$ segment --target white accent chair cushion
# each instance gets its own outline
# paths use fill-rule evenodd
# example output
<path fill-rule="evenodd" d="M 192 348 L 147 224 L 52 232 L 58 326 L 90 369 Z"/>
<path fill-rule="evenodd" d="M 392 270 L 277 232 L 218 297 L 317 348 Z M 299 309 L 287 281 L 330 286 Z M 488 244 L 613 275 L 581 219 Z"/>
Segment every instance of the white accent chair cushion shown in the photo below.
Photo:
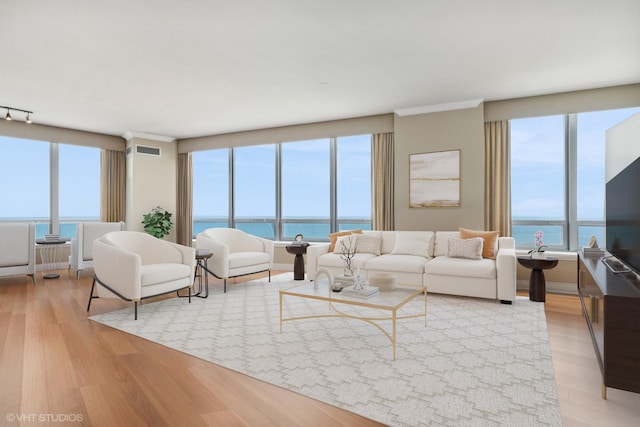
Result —
<path fill-rule="evenodd" d="M 94 240 L 93 245 L 93 257 L 95 277 L 94 284 L 98 283 L 98 296 L 103 297 L 118 297 L 135 302 L 137 319 L 137 303 L 142 299 L 175 291 L 193 286 L 196 261 L 194 248 L 162 240 L 143 232 L 127 231 L 114 231 Z M 88 311 L 92 300 L 90 295 Z"/>
<path fill-rule="evenodd" d="M 72 268 L 76 269 L 76 278 L 78 278 L 81 271 L 85 269 L 93 268 L 93 241 L 98 238 L 109 232 L 116 231 L 121 231 L 125 229 L 125 222 L 78 222 L 76 230 L 76 237 L 71 239 L 71 247 L 69 259 L 69 269 Z"/>
<path fill-rule="evenodd" d="M 0 223 L 0 276 L 26 275 L 31 276 L 33 282 L 35 285 L 36 258 L 35 255 L 35 223 Z"/>
<path fill-rule="evenodd" d="M 260 272 L 269 271 L 269 277 L 273 265 L 274 241 L 252 235 L 237 229 L 229 228 L 211 228 L 203 231 L 196 236 L 196 249 L 209 249 L 214 254 L 208 262 L 209 271 L 217 277 L 224 280 L 224 289 L 226 293 L 226 279 Z"/>

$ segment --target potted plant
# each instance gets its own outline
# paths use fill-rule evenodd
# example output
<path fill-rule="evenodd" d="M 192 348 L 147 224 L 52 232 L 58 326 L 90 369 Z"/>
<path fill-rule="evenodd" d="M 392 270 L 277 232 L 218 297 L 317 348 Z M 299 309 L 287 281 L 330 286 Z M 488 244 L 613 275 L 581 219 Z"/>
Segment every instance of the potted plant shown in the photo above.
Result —
<path fill-rule="evenodd" d="M 157 206 L 151 210 L 151 212 L 143 215 L 144 231 L 153 236 L 158 238 L 162 238 L 170 233 L 173 223 L 171 219 L 172 214 L 165 210 L 159 206 Z"/>
<path fill-rule="evenodd" d="M 546 247 L 543 242 L 543 231 L 536 231 L 534 234 L 534 240 L 536 249 L 530 250 L 528 253 L 532 259 L 543 259 L 547 257 L 544 253 Z"/>

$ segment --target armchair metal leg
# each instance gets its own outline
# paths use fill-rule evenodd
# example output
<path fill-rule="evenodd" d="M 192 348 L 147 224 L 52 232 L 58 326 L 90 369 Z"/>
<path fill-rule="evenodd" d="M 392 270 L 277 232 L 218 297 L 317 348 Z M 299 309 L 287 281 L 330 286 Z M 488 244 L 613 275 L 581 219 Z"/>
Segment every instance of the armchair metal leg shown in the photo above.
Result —
<path fill-rule="evenodd" d="M 35 283 L 35 274 L 30 274 L 29 276 L 31 277 L 33 285 L 35 285 L 36 281 Z"/>
<path fill-rule="evenodd" d="M 268 273 L 268 281 L 271 282 L 271 270 L 269 270 Z"/>
<path fill-rule="evenodd" d="M 87 307 L 87 311 L 91 310 L 90 309 L 91 304 L 93 297 L 94 299 L 93 294 L 95 286 L 96 280 L 95 275 L 94 278 L 92 282 L 91 291 L 90 289 L 89 299 Z"/>
<path fill-rule="evenodd" d="M 227 287 L 227 281 L 226 279 L 222 279 L 224 280 L 224 293 L 226 293 Z"/>
<path fill-rule="evenodd" d="M 134 301 L 134 320 L 137 320 L 138 305 L 138 301 Z"/>

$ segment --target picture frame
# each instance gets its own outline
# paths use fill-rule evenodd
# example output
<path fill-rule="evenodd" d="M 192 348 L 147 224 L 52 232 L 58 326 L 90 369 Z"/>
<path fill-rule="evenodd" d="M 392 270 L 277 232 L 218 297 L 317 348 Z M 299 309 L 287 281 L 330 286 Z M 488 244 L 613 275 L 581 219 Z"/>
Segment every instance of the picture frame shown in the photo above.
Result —
<path fill-rule="evenodd" d="M 409 155 L 409 208 L 460 207 L 461 202 L 460 197 L 461 180 L 460 175 L 460 165 L 461 149 L 413 154 Z"/>

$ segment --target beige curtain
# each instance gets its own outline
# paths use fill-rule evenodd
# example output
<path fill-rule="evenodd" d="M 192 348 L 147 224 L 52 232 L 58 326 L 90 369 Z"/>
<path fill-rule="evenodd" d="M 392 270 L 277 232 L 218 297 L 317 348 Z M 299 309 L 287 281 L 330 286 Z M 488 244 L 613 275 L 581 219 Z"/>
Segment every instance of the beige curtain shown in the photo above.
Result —
<path fill-rule="evenodd" d="M 391 132 L 372 135 L 372 173 L 373 195 L 372 199 L 373 209 L 373 230 L 394 230 L 394 134 Z"/>
<path fill-rule="evenodd" d="M 176 199 L 177 203 L 176 222 L 176 235 L 177 243 L 187 246 L 192 246 L 192 237 L 193 233 L 192 222 L 192 197 L 193 187 L 192 164 L 192 153 L 178 153 L 177 178 L 177 192 Z"/>
<path fill-rule="evenodd" d="M 510 121 L 485 122 L 485 230 L 499 230 L 501 236 L 511 236 L 511 220 L 510 155 Z"/>
<path fill-rule="evenodd" d="M 101 149 L 101 206 L 100 219 L 104 222 L 115 222 L 124 221 L 126 212 L 125 208 L 126 166 L 125 152 L 105 149 Z"/>

